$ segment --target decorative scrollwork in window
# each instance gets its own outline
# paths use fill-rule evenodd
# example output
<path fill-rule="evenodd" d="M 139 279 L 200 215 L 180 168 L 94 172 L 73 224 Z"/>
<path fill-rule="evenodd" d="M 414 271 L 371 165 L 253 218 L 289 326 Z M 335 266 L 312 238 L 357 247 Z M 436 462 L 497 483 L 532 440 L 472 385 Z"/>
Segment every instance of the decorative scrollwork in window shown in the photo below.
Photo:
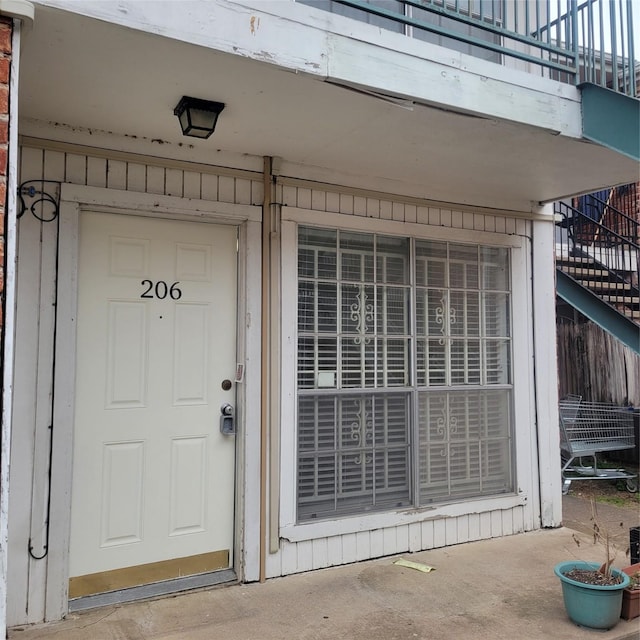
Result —
<path fill-rule="evenodd" d="M 34 217 L 42 222 L 51 222 L 57 219 L 59 214 L 60 192 L 61 183 L 56 181 L 42 180 L 30 180 L 22 183 L 18 188 L 19 209 L 17 213 L 17 218 L 21 218 L 28 209 Z"/>
<path fill-rule="evenodd" d="M 352 439 L 357 441 L 358 446 L 367 446 L 367 443 L 373 439 L 373 421 L 370 415 L 366 410 L 364 400 L 354 400 L 357 410 L 355 420 L 350 423 L 350 434 Z"/>
<path fill-rule="evenodd" d="M 350 308 L 351 313 L 350 318 L 352 322 L 356 323 L 356 332 L 361 335 L 353 339 L 354 344 L 368 344 L 372 338 L 366 335 L 374 319 L 374 311 L 373 304 L 367 303 L 368 297 L 361 287 L 356 296 L 357 302 L 352 304 Z"/>

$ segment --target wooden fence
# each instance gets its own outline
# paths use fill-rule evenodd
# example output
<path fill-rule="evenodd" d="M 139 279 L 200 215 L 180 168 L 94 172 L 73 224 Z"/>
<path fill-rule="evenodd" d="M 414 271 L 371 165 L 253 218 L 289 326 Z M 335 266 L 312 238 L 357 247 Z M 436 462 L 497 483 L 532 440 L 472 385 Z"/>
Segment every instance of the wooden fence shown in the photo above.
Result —
<path fill-rule="evenodd" d="M 568 394 L 582 395 L 585 400 L 596 402 L 610 402 L 621 405 L 631 405 L 640 409 L 640 357 L 592 322 L 576 324 L 561 321 L 557 327 L 559 393 L 561 398 Z"/>

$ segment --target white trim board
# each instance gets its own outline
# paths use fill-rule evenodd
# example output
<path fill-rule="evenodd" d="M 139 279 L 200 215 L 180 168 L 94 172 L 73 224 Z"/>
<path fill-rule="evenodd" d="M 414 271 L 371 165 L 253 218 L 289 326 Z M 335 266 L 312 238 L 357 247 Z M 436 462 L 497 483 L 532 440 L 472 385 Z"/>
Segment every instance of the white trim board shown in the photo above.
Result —
<path fill-rule="evenodd" d="M 256 468 L 259 445 L 257 430 L 247 428 L 259 422 L 260 410 L 259 403 L 242 402 L 246 398 L 259 397 L 259 365 L 247 368 L 247 363 L 260 363 L 259 325 L 250 319 L 260 317 L 259 277 L 260 269 L 260 207 L 219 203 L 63 184 L 61 190 L 57 321 L 54 414 L 55 425 L 52 458 L 50 529 L 50 553 L 47 560 L 46 607 L 45 620 L 61 619 L 68 611 L 68 555 L 70 524 L 75 378 L 75 329 L 77 309 L 77 261 L 79 245 L 79 217 L 83 209 L 105 211 L 117 214 L 143 215 L 219 224 L 234 224 L 240 226 L 238 299 L 244 301 L 238 308 L 238 355 L 245 367 L 244 381 L 237 397 L 238 409 L 238 432 L 243 435 L 236 440 L 236 454 L 239 460 L 247 459 L 247 467 Z M 258 534 L 247 515 L 253 513 L 259 494 L 259 477 L 249 477 L 238 464 L 236 470 L 237 493 L 243 495 L 236 518 L 234 538 L 236 575 L 253 578 L 257 571 L 256 560 L 251 556 L 249 566 L 244 557 L 245 549 L 258 547 Z"/>
<path fill-rule="evenodd" d="M 282 208 L 282 222 L 292 222 L 309 226 L 378 233 L 386 233 L 421 239 L 437 240 L 498 246 L 506 246 L 517 248 L 522 247 L 522 235 L 514 233 L 501 233 L 441 226 L 393 220 L 385 220 L 363 216 L 326 212 L 320 214 L 316 211 L 287 206 Z M 466 215 L 473 216 L 470 212 L 453 211 L 452 214 Z M 452 233 L 456 233 L 456 237 L 452 239 Z"/>
<path fill-rule="evenodd" d="M 243 205 L 213 201 L 177 197 L 78 185 L 63 183 L 61 187 L 61 202 L 77 203 L 99 211 L 128 213 L 134 215 L 148 215 L 156 217 L 168 214 L 192 220 L 208 219 L 222 224 L 226 223 L 237 224 L 244 221 L 262 221 L 262 207 L 255 205 Z"/>
<path fill-rule="evenodd" d="M 280 536 L 290 542 L 301 542 L 333 536 L 397 527 L 434 520 L 523 508 L 526 525 L 532 529 L 539 514 L 536 465 L 535 436 L 524 427 L 533 423 L 535 416 L 532 399 L 534 382 L 531 355 L 533 349 L 528 322 L 522 320 L 522 310 L 528 310 L 532 293 L 528 285 L 529 244 L 526 236 L 475 231 L 328 213 L 319 217 L 317 213 L 292 207 L 282 207 L 282 300 L 291 300 L 297 297 L 297 224 L 380 233 L 396 233 L 405 236 L 512 248 L 511 259 L 513 334 L 512 352 L 514 361 L 527 364 L 513 367 L 513 385 L 515 493 L 437 505 L 297 524 L 296 519 L 296 383 L 297 308 L 291 305 L 282 307 L 282 354 L 281 425 L 294 425 L 287 429 L 281 428 Z"/>

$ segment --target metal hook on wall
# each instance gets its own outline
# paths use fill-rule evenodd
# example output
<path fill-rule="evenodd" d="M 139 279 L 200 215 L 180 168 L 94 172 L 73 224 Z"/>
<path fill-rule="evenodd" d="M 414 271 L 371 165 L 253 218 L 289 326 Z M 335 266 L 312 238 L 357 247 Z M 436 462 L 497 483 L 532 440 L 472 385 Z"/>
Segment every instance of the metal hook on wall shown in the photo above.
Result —
<path fill-rule="evenodd" d="M 17 218 L 21 218 L 28 209 L 34 217 L 42 222 L 51 222 L 57 219 L 59 214 L 60 188 L 61 183 L 58 181 L 42 180 L 30 180 L 22 183 L 18 188 L 19 209 L 17 213 Z"/>

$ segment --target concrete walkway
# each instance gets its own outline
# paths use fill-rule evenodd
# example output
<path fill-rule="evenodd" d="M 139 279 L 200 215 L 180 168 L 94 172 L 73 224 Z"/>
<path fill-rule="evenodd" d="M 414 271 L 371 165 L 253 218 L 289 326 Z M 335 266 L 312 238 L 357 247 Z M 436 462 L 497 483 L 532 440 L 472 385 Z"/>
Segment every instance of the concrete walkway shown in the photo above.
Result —
<path fill-rule="evenodd" d="M 263 584 L 232 585 L 162 599 L 110 607 L 72 615 L 65 621 L 10 630 L 10 640 L 286 640 L 441 640 L 469 638 L 476 640 L 585 640 L 638 640 L 640 620 L 620 621 L 614 629 L 604 632 L 581 629 L 568 620 L 563 607 L 560 583 L 552 571 L 555 563 L 569 559 L 601 560 L 601 548 L 592 548 L 588 543 L 576 548 L 573 530 L 566 528 L 533 532 L 401 556 L 436 567 L 430 574 L 394 565 L 392 557 L 271 580 Z M 616 564 L 622 566 L 628 562 L 622 557 Z"/>

